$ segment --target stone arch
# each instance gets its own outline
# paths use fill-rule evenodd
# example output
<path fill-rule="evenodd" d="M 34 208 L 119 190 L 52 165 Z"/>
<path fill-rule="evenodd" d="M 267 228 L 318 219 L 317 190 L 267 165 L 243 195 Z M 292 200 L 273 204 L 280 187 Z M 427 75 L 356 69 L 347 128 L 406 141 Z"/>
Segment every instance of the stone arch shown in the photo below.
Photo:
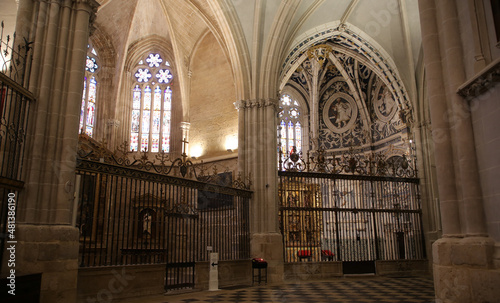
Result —
<path fill-rule="evenodd" d="M 132 97 L 133 69 L 143 56 L 148 52 L 156 52 L 161 53 L 164 59 L 170 63 L 170 69 L 174 77 L 170 86 L 173 92 L 172 97 L 171 135 L 171 144 L 170 153 L 178 153 L 180 149 L 180 128 L 175 126 L 179 126 L 183 115 L 183 109 L 186 105 L 184 99 L 181 95 L 181 86 L 182 79 L 179 79 L 171 44 L 169 41 L 162 37 L 155 35 L 151 35 L 131 43 L 128 49 L 124 63 L 120 86 L 118 94 L 118 100 L 115 108 L 120 111 L 116 115 L 123 125 L 118 136 L 118 143 L 130 140 L 130 129 L 131 119 L 130 115 L 132 102 Z"/>
<path fill-rule="evenodd" d="M 307 101 L 307 97 L 298 88 L 291 85 L 286 85 L 279 95 L 280 100 L 282 95 L 287 94 L 294 100 L 298 102 L 301 109 L 301 117 L 299 120 L 302 126 L 302 142 L 309 142 L 309 124 L 310 106 Z M 308 144 L 302 144 L 302 150 L 305 155 L 305 151 L 309 150 Z M 279 109 L 276 111 L 279 113 Z M 279 124 L 279 118 L 278 121 Z"/>
<path fill-rule="evenodd" d="M 286 33 L 293 20 L 294 10 L 296 10 L 299 3 L 298 1 L 290 1 L 291 3 L 287 3 L 281 2 L 276 15 L 281 17 L 274 19 L 274 20 L 270 30 L 266 45 L 264 45 L 262 55 L 261 69 L 263 73 L 260 78 L 259 86 L 261 90 L 261 98 L 270 99 L 276 98 L 277 90 L 275 90 L 279 87 L 280 63 L 281 65 L 280 59 L 282 56 L 286 40 L 282 38 L 287 36 Z"/>
<path fill-rule="evenodd" d="M 104 100 L 116 100 L 116 88 L 113 79 L 116 69 L 116 52 L 109 37 L 101 28 L 98 24 L 95 24 L 95 28 L 89 38 L 98 55 L 99 64 L 99 68 L 96 74 L 98 78 L 100 87 L 97 91 L 97 105 L 96 128 L 95 139 L 100 140 L 104 138 L 108 140 L 110 139 L 107 121 L 109 119 L 113 119 L 115 114 L 114 102 L 104 102 Z"/>
<path fill-rule="evenodd" d="M 221 44 L 221 47 L 226 51 L 232 70 L 236 91 L 236 96 L 237 100 L 246 100 L 250 97 L 251 79 L 250 69 L 251 65 L 250 52 L 245 42 L 245 35 L 233 3 L 229 0 L 208 2 L 214 13 L 214 16 L 220 26 L 218 31 L 214 35 Z"/>
<path fill-rule="evenodd" d="M 356 132 L 367 140 L 364 144 L 372 145 L 388 136 L 392 136 L 400 132 L 404 136 L 404 126 L 409 127 L 413 125 L 413 117 L 412 104 L 393 61 L 388 55 L 376 42 L 365 39 L 364 34 L 357 34 L 361 31 L 349 30 L 352 26 L 326 29 L 320 32 L 309 32 L 307 36 L 302 37 L 285 59 L 282 65 L 280 88 L 288 86 L 292 76 L 299 67 L 303 67 L 303 63 L 311 57 L 311 51 L 322 47 L 327 50 L 322 59 L 331 62 L 343 80 L 347 84 L 358 109 L 359 118 L 361 122 Z M 378 91 L 382 91 L 381 86 L 385 93 L 389 95 L 391 111 L 383 116 L 377 111 L 376 104 L 379 100 L 374 94 Z M 391 130 L 382 130 L 375 126 L 375 122 L 389 123 L 393 118 L 397 120 Z M 360 80 L 364 73 L 362 69 L 369 70 L 366 80 L 368 87 L 363 93 L 360 88 Z M 323 94 L 329 86 L 325 84 L 319 91 L 318 102 L 324 98 Z M 346 62 L 351 57 L 352 70 L 348 72 Z M 346 127 L 342 127 L 339 131 L 344 131 Z M 327 65 L 321 67 L 326 69 Z M 330 105 L 332 100 L 328 100 Z M 351 104 L 351 108 L 355 105 Z"/>
<path fill-rule="evenodd" d="M 338 26 L 338 21 L 331 24 L 327 24 L 326 29 L 321 31 L 316 30 L 308 32 L 298 39 L 296 39 L 296 44 L 292 46 L 292 50 L 286 56 L 282 66 L 280 87 L 284 86 L 295 69 L 301 64 L 301 60 L 305 60 L 302 55 L 310 48 L 315 45 L 329 42 L 335 50 L 351 55 L 367 66 L 376 73 L 393 92 L 399 101 L 402 109 L 412 109 L 407 92 L 394 62 L 387 52 L 374 40 L 358 28 L 351 24 L 347 24 L 343 27 Z"/>

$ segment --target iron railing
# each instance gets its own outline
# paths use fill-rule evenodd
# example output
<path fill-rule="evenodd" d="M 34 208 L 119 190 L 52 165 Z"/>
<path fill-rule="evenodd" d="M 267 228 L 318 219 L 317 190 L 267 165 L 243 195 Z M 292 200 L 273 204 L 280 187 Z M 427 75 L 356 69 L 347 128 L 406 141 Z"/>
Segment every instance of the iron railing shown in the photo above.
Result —
<path fill-rule="evenodd" d="M 279 164 L 279 171 L 314 172 L 336 174 L 376 176 L 403 177 L 412 178 L 416 178 L 418 174 L 413 147 L 410 146 L 409 151 L 400 155 L 396 155 L 388 156 L 383 153 L 377 153 L 370 150 L 356 149 L 352 147 L 341 153 L 327 152 L 323 150 L 309 151 L 304 155 L 293 146 L 290 154 L 283 154 L 280 147 L 278 154 Z"/>
<path fill-rule="evenodd" d="M 280 201 L 280 220 L 284 243 L 284 255 L 286 262 L 311 261 L 360 261 L 414 259 L 425 259 L 425 254 L 419 188 L 419 180 L 415 178 L 405 178 L 349 175 L 319 173 L 279 171 L 280 183 L 279 191 Z"/>
<path fill-rule="evenodd" d="M 77 174 L 80 181 L 77 225 L 80 229 L 80 267 L 124 265 L 133 264 L 156 264 L 161 263 L 174 264 L 208 260 L 209 254 L 207 246 L 212 247 L 213 252 L 218 252 L 221 260 L 249 259 L 249 220 L 248 215 L 250 191 L 151 172 L 83 159 L 78 159 Z"/>
<path fill-rule="evenodd" d="M 4 25 L 2 20 L 0 28 L 0 260 L 2 260 L 5 244 L 9 240 L 15 241 L 15 229 L 13 228 L 16 216 L 18 192 L 25 186 L 21 176 L 23 165 L 23 159 L 26 142 L 26 131 L 28 123 L 30 105 L 35 101 L 33 94 L 27 90 L 31 65 L 30 43 L 25 41 L 14 48 L 15 38 L 4 35 Z M 0 272 L 4 263 L 0 262 Z"/>

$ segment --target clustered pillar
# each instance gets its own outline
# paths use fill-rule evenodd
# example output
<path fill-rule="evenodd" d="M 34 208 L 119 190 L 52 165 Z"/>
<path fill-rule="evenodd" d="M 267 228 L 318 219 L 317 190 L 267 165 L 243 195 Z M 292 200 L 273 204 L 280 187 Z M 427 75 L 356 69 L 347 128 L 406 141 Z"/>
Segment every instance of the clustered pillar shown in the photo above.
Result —
<path fill-rule="evenodd" d="M 457 88 L 466 81 L 462 44 L 460 35 L 457 9 L 455 1 L 442 1 L 420 0 L 419 5 L 422 33 L 425 71 L 432 125 L 432 138 L 435 148 L 436 169 L 440 202 L 443 237 L 433 244 L 433 266 L 436 297 L 444 302 L 472 302 L 478 300 L 479 293 L 483 298 L 494 297 L 495 290 L 487 286 L 492 277 L 493 240 L 488 237 L 478 171 L 469 104 L 466 100 L 457 94 Z"/>
<path fill-rule="evenodd" d="M 251 173 L 252 187 L 254 193 L 250 208 L 251 256 L 265 259 L 269 265 L 268 278 L 270 282 L 278 282 L 283 280 L 283 260 L 282 237 L 279 231 L 278 216 L 279 211 L 277 201 L 277 139 L 276 117 L 278 106 L 278 99 L 268 99 L 264 100 L 243 100 L 235 103 L 239 113 L 239 169 L 244 173 Z"/>
<path fill-rule="evenodd" d="M 99 4 L 93 0 L 66 0 L 54 1 L 32 0 L 21 0 L 20 7 L 29 9 L 22 10 L 17 22 L 24 22 L 22 30 L 23 38 L 33 42 L 33 58 L 30 81 L 30 88 L 36 99 L 35 105 L 31 107 L 28 144 L 26 150 L 25 187 L 19 195 L 17 230 L 18 248 L 16 272 L 20 275 L 35 273 L 42 273 L 41 292 L 41 302 L 76 302 L 79 232 L 72 224 L 77 140 L 80 109 L 82 97 L 84 70 L 90 28 Z"/>

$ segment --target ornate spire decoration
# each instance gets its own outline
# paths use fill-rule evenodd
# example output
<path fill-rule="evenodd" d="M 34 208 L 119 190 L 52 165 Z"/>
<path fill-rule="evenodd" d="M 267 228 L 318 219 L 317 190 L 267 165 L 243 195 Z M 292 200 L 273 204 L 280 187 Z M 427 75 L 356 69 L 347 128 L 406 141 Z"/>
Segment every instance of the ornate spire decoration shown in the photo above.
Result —
<path fill-rule="evenodd" d="M 115 166 L 151 172 L 163 175 L 181 176 L 183 178 L 187 178 L 209 183 L 219 184 L 220 174 L 220 170 L 215 163 L 208 166 L 202 162 L 195 165 L 185 152 L 179 158 L 171 159 L 168 153 L 162 151 L 155 153 L 155 157 L 151 160 L 150 154 L 147 150 L 143 150 L 138 158 L 130 149 L 128 142 L 124 142 L 113 152 L 107 148 L 107 142 L 104 140 L 99 142 L 91 138 L 85 134 L 81 134 L 79 139 L 78 156 L 78 163 L 86 162 L 90 165 L 98 165 L 102 163 Z M 234 188 L 249 190 L 251 186 L 251 175 L 243 176 L 239 173 L 237 178 L 225 185 Z M 222 174 L 231 172 L 228 168 L 224 168 Z M 207 173 L 210 169 L 213 173 Z"/>

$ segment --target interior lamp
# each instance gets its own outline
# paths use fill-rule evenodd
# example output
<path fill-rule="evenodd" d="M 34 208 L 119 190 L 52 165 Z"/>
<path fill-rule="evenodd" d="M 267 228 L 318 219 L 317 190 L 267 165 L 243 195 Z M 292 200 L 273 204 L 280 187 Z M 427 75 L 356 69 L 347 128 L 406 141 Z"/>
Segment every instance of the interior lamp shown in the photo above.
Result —
<path fill-rule="evenodd" d="M 225 147 L 228 152 L 231 152 L 237 149 L 238 147 L 238 139 L 236 135 L 228 135 L 230 136 L 226 136 Z"/>
<path fill-rule="evenodd" d="M 190 155 L 192 158 L 196 158 L 200 157 L 203 153 L 203 149 L 201 145 L 197 144 L 190 148 Z"/>

